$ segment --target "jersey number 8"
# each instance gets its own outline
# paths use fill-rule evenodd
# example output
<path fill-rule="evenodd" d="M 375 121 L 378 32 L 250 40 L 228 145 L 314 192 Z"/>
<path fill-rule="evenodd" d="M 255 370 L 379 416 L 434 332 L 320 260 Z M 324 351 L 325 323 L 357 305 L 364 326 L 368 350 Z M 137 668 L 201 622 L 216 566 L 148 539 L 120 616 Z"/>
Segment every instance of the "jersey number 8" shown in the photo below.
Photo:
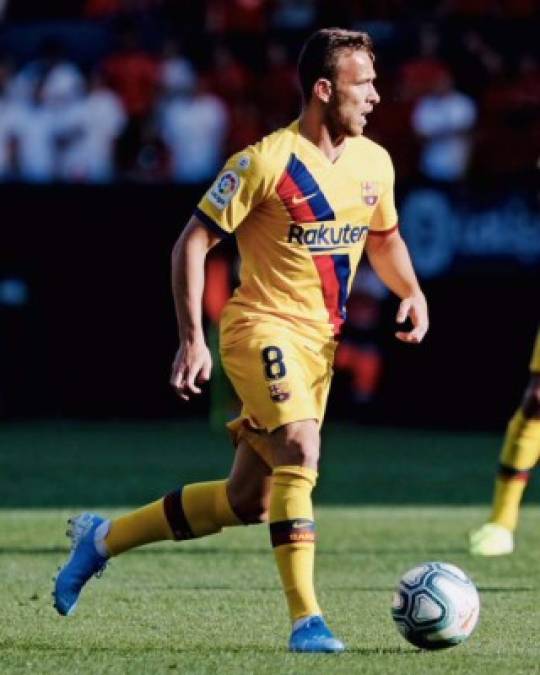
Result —
<path fill-rule="evenodd" d="M 286 368 L 283 359 L 283 352 L 279 347 L 273 346 L 268 346 L 263 349 L 261 353 L 265 368 L 265 375 L 267 379 L 279 379 L 285 376 L 286 372 Z"/>

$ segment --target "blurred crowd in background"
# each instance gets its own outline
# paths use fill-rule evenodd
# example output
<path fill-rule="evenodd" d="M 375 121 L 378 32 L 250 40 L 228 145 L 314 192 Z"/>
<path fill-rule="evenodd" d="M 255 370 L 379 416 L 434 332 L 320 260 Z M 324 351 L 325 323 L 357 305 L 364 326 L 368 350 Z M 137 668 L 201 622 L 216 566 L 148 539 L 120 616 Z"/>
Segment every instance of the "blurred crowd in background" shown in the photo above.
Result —
<path fill-rule="evenodd" d="M 367 135 L 385 145 L 393 156 L 400 180 L 421 179 L 450 184 L 469 178 L 507 178 L 535 174 L 540 146 L 540 65 L 537 48 L 539 7 L 535 0 L 441 0 L 437 2 L 394 0 L 79 0 L 0 0 L 0 181 L 100 183 L 114 181 L 205 183 L 213 177 L 226 156 L 290 121 L 300 112 L 300 96 L 296 83 L 295 64 L 302 41 L 317 27 L 335 25 L 368 31 L 374 39 L 381 105 L 369 120 Z"/>

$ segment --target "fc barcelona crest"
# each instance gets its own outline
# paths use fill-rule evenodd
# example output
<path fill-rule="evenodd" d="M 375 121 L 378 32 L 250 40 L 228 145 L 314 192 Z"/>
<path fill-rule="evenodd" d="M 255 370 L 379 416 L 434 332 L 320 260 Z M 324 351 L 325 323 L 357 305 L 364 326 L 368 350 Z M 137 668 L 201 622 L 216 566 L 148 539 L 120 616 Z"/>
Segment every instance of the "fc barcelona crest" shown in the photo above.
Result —
<path fill-rule="evenodd" d="M 274 384 L 270 384 L 269 389 L 270 397 L 273 401 L 278 403 L 283 402 L 289 399 L 291 395 L 288 386 L 285 382 Z"/>
<path fill-rule="evenodd" d="M 372 207 L 376 204 L 379 197 L 379 188 L 378 183 L 370 181 L 364 181 L 361 183 L 362 199 L 366 205 Z"/>

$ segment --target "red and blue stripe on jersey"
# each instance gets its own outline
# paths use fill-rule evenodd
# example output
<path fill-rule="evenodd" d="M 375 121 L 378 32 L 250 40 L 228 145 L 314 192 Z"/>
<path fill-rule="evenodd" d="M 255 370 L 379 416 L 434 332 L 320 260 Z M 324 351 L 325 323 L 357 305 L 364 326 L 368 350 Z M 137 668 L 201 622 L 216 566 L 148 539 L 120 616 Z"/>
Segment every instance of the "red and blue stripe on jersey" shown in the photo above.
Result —
<path fill-rule="evenodd" d="M 292 153 L 284 171 L 276 186 L 277 193 L 290 215 L 292 220 L 296 222 L 318 222 L 328 220 L 335 220 L 335 215 L 319 186 L 317 182 L 303 163 Z"/>
<path fill-rule="evenodd" d="M 333 326 L 335 336 L 339 334 L 346 317 L 346 309 L 345 304 L 347 299 L 349 280 L 351 272 L 350 263 L 350 259 L 348 254 L 338 254 L 336 255 L 325 255 L 313 256 L 313 260 L 321 281 L 323 298 L 329 315 L 329 319 Z"/>
<path fill-rule="evenodd" d="M 335 214 L 317 182 L 307 168 L 293 153 L 290 157 L 286 168 L 276 186 L 277 193 L 292 219 L 296 222 L 317 222 L 335 220 Z M 339 333 L 346 316 L 345 304 L 347 299 L 349 279 L 351 274 L 349 254 L 313 255 L 313 261 L 319 275 L 323 297 L 335 335 Z"/>

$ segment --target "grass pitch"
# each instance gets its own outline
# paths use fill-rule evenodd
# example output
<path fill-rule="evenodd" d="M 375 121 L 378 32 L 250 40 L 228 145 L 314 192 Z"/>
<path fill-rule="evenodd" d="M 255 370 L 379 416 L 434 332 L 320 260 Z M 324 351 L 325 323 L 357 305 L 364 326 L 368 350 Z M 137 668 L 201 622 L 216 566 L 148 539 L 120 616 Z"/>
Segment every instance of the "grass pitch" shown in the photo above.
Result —
<path fill-rule="evenodd" d="M 213 537 L 185 543 L 163 543 L 136 550 L 112 561 L 103 578 L 89 582 L 75 616 L 67 618 L 57 616 L 50 603 L 51 577 L 69 552 L 64 533 L 66 517 L 88 505 L 110 516 L 122 511 L 121 504 L 139 504 L 162 494 L 179 482 L 222 476 L 231 456 L 225 439 L 209 438 L 203 425 L 82 425 L 0 428 L 0 491 L 4 508 L 0 510 L 0 672 L 5 673 L 293 673 L 486 673 L 540 673 L 540 648 L 535 640 L 540 619 L 540 539 L 537 535 L 540 509 L 530 505 L 524 507 L 516 555 L 490 560 L 474 559 L 467 554 L 466 533 L 486 517 L 491 478 L 498 451 L 498 437 L 329 428 L 320 486 L 315 495 L 318 528 L 317 581 L 320 599 L 332 629 L 347 642 L 348 653 L 333 656 L 287 654 L 288 622 L 265 526 L 232 529 Z M 402 572 L 424 559 L 451 561 L 466 570 L 478 584 L 482 605 L 479 627 L 467 643 L 444 652 L 421 652 L 402 640 L 389 616 L 392 590 Z M 528 502 L 538 499 L 533 485 Z"/>

